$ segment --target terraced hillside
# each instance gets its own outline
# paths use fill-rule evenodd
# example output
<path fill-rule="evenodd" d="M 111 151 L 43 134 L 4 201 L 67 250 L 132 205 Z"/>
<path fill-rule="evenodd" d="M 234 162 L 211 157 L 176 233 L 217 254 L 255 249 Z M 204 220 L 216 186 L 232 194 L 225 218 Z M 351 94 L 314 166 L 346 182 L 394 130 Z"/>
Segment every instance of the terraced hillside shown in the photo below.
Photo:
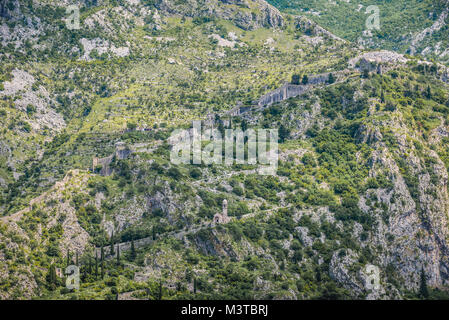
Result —
<path fill-rule="evenodd" d="M 90 1 L 80 4 L 80 29 L 68 29 L 64 21 L 66 2 L 42 1 L 9 1 L 1 9 L 0 91 L 1 135 L 0 153 L 1 216 L 0 225 L 0 297 L 11 299 L 224 299 L 394 299 L 445 298 L 448 279 L 448 176 L 449 156 L 446 146 L 449 135 L 449 72 L 446 66 L 388 51 L 369 51 L 336 36 L 302 16 L 283 14 L 263 1 L 138 1 Z M 275 175 L 259 175 L 256 165 L 176 165 L 171 162 L 168 139 L 173 130 L 190 128 L 192 120 L 203 120 L 203 125 L 219 128 L 279 128 L 279 166 Z M 77 290 L 67 289 L 62 271 L 72 263 L 81 267 L 81 287 Z M 374 291 L 366 285 L 368 264 L 380 269 L 380 288 Z M 222 212 L 225 199 L 229 221 L 216 223 L 213 216 Z"/>

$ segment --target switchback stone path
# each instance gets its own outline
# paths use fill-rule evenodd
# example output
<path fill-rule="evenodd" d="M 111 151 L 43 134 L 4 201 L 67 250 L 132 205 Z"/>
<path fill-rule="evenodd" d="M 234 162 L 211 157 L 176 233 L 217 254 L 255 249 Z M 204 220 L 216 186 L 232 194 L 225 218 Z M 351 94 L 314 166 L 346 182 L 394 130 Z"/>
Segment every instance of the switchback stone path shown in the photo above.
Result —
<path fill-rule="evenodd" d="M 176 232 L 170 232 L 158 235 L 157 235 L 155 240 L 152 236 L 136 240 L 134 240 L 134 245 L 135 249 L 136 249 L 152 244 L 160 239 L 172 237 L 176 239 L 181 240 L 188 234 L 193 234 L 203 229 L 215 228 L 217 224 L 211 222 L 208 224 L 204 223 L 200 225 L 194 226 L 187 230 L 183 230 Z M 115 255 L 110 255 L 110 246 L 103 247 L 104 254 L 106 259 L 111 259 L 115 257 L 117 250 L 117 245 L 121 252 L 129 251 L 131 248 L 132 241 L 128 241 L 126 242 L 122 242 L 114 245 L 114 249 Z M 244 220 L 255 217 L 259 214 L 266 214 L 270 215 L 274 212 L 280 209 L 284 209 L 293 207 L 293 204 L 288 206 L 271 208 L 266 210 L 252 213 L 240 216 L 239 218 L 231 217 L 230 222 L 238 220 Z M 96 251 L 99 257 L 101 253 L 101 248 L 96 248 Z"/>

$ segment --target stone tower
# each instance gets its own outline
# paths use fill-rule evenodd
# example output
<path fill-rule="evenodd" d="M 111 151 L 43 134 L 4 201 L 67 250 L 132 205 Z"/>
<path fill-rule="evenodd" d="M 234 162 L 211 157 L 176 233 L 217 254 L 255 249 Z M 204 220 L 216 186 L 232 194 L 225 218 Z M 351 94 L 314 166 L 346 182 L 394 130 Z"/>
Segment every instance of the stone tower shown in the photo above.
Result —
<path fill-rule="evenodd" d="M 226 198 L 224 201 L 223 199 L 222 212 L 223 213 L 218 213 L 214 215 L 213 222 L 221 224 L 230 222 L 230 218 L 228 216 L 228 204 Z"/>
<path fill-rule="evenodd" d="M 381 63 L 379 63 L 377 69 L 377 74 L 382 75 L 383 75 L 383 67 Z"/>
<path fill-rule="evenodd" d="M 223 209 L 222 216 L 223 216 L 223 220 L 227 220 L 228 216 L 228 204 L 226 199 L 223 200 L 223 206 L 222 204 Z"/>
<path fill-rule="evenodd" d="M 92 167 L 92 172 L 95 172 L 95 170 L 98 164 L 99 160 L 97 157 L 95 157 L 93 158 Z"/>

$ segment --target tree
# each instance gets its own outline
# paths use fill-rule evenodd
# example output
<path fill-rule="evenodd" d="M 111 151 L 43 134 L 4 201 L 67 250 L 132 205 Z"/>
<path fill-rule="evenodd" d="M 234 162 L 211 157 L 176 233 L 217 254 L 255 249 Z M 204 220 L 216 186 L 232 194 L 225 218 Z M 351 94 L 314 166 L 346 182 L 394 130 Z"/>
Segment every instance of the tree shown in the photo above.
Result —
<path fill-rule="evenodd" d="M 101 261 L 101 279 L 103 279 L 105 274 L 104 269 L 104 261 Z"/>
<path fill-rule="evenodd" d="M 182 178 L 182 174 L 180 170 L 176 167 L 171 167 L 167 172 L 168 175 L 176 180 L 178 180 Z"/>
<path fill-rule="evenodd" d="M 241 123 L 241 128 L 244 133 L 248 128 L 248 124 L 247 120 L 243 119 Z M 449 104 L 449 99 L 448 102 Z"/>
<path fill-rule="evenodd" d="M 299 85 L 300 83 L 300 79 L 301 81 L 300 75 L 296 74 L 294 74 L 293 76 L 292 74 L 291 84 L 295 85 Z"/>
<path fill-rule="evenodd" d="M 134 123 L 127 123 L 127 129 L 130 131 L 134 131 L 137 127 L 138 126 Z"/>
<path fill-rule="evenodd" d="M 370 74 L 369 75 L 369 71 L 368 69 L 364 69 L 362 74 L 362 78 L 368 79 Z"/>
<path fill-rule="evenodd" d="M 88 274 L 91 275 L 92 273 L 92 261 L 90 253 L 89 252 L 88 261 Z"/>
<path fill-rule="evenodd" d="M 103 280 L 104 276 L 104 249 L 102 244 L 100 253 L 101 267 L 101 277 Z"/>
<path fill-rule="evenodd" d="M 423 268 L 422 267 L 421 274 L 420 292 L 420 294 L 421 298 L 426 299 L 429 297 L 429 293 L 427 285 L 425 273 Z"/>
<path fill-rule="evenodd" d="M 96 251 L 95 258 L 95 277 L 97 280 L 98 276 L 98 251 Z"/>
<path fill-rule="evenodd" d="M 54 264 L 51 264 L 49 268 L 49 270 L 47 276 L 47 282 L 52 290 L 54 290 L 56 287 L 56 280 L 57 282 L 56 275 L 56 268 Z"/>
<path fill-rule="evenodd" d="M 383 89 L 381 92 L 381 96 L 380 99 L 381 97 L 381 102 L 384 103 L 385 103 L 385 97 Z"/>
<path fill-rule="evenodd" d="M 217 128 L 218 130 L 221 134 L 221 136 L 224 136 L 225 132 L 225 127 L 224 129 L 223 121 L 220 120 L 218 124 L 218 128 Z"/>
<path fill-rule="evenodd" d="M 309 80 L 307 75 L 304 75 L 302 79 L 302 84 L 304 85 L 308 84 Z"/>
<path fill-rule="evenodd" d="M 117 245 L 117 263 L 119 266 L 120 262 L 120 248 L 118 243 Z"/>
<path fill-rule="evenodd" d="M 426 91 L 426 95 L 427 99 L 431 99 L 432 98 L 432 94 L 431 89 L 429 84 Z"/>
<path fill-rule="evenodd" d="M 131 251 L 130 258 L 133 262 L 134 261 L 136 257 L 136 253 L 135 249 L 134 240 L 132 240 L 131 243 Z"/>
<path fill-rule="evenodd" d="M 79 266 L 78 252 L 76 252 L 75 258 L 75 262 L 76 266 Z"/>
<path fill-rule="evenodd" d="M 66 264 L 67 266 L 71 265 L 71 260 L 70 262 L 71 259 L 70 254 L 70 250 L 67 250 L 67 258 L 66 256 L 67 260 Z"/>
<path fill-rule="evenodd" d="M 200 170 L 197 168 L 193 168 L 189 171 L 189 175 L 193 178 L 196 179 L 200 178 L 202 174 L 201 170 Z"/>
<path fill-rule="evenodd" d="M 197 291 L 197 281 L 195 277 L 193 280 L 193 291 L 195 295 Z"/>
<path fill-rule="evenodd" d="M 335 79 L 332 73 L 330 73 L 329 76 L 328 82 L 329 84 L 333 84 L 335 81 Z"/>
<path fill-rule="evenodd" d="M 114 242 L 114 234 L 113 230 L 111 235 L 110 242 L 110 255 L 113 256 L 115 255 L 114 248 L 115 243 Z"/>
<path fill-rule="evenodd" d="M 290 130 L 287 128 L 282 124 L 281 125 L 279 129 L 279 139 L 281 143 L 285 141 L 290 135 Z"/>
<path fill-rule="evenodd" d="M 190 268 L 188 268 L 187 270 L 186 268 L 185 275 L 185 280 L 189 283 L 191 282 L 192 278 L 192 272 Z"/>
<path fill-rule="evenodd" d="M 160 278 L 159 285 L 159 287 L 158 300 L 162 300 L 162 278 Z"/>

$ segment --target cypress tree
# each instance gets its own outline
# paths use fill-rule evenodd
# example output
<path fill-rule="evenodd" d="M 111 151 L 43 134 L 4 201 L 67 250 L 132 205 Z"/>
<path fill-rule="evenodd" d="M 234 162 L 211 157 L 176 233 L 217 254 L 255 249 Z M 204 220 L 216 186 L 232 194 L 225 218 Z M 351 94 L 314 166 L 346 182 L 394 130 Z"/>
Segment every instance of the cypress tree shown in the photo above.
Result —
<path fill-rule="evenodd" d="M 115 254 L 114 249 L 114 234 L 113 230 L 111 235 L 110 242 L 110 255 L 113 256 Z"/>
<path fill-rule="evenodd" d="M 220 132 L 222 136 L 224 136 L 225 130 L 223 123 L 224 122 L 220 120 L 219 125 L 218 123 L 218 128 L 217 128 L 219 132 Z"/>
<path fill-rule="evenodd" d="M 101 261 L 101 279 L 103 279 L 105 274 L 104 269 L 104 261 Z"/>
<path fill-rule="evenodd" d="M 67 260 L 66 264 L 67 266 L 71 265 L 70 258 L 71 258 L 70 255 L 70 251 L 68 248 L 67 253 L 67 258 L 66 256 Z"/>
<path fill-rule="evenodd" d="M 241 123 L 241 128 L 244 133 L 247 129 L 248 127 L 248 123 L 247 120 L 243 119 Z M 449 99 L 448 102 L 449 104 Z"/>
<path fill-rule="evenodd" d="M 197 281 L 195 277 L 193 280 L 193 289 L 195 295 L 197 291 Z"/>
<path fill-rule="evenodd" d="M 131 254 L 130 256 L 131 260 L 135 260 L 136 256 L 135 246 L 134 244 L 134 240 L 132 240 L 131 243 Z"/>
<path fill-rule="evenodd" d="M 87 271 L 89 275 L 92 274 L 92 265 L 91 256 L 89 253 L 88 260 L 88 271 Z"/>
<path fill-rule="evenodd" d="M 95 277 L 97 280 L 98 276 L 98 252 L 96 249 L 95 262 Z"/>
<path fill-rule="evenodd" d="M 429 297 L 429 293 L 427 285 L 425 273 L 423 268 L 422 267 L 421 274 L 420 292 L 420 294 L 421 298 L 426 299 Z"/>
<path fill-rule="evenodd" d="M 119 266 L 120 262 L 120 248 L 118 243 L 117 245 L 117 263 Z"/>
<path fill-rule="evenodd" d="M 304 75 L 302 79 L 302 84 L 304 85 L 308 84 L 309 80 L 307 75 Z"/>
<path fill-rule="evenodd" d="M 76 250 L 75 261 L 76 266 L 79 266 L 78 253 Z"/>
<path fill-rule="evenodd" d="M 333 84 L 335 81 L 335 79 L 332 73 L 330 73 L 329 76 L 328 82 L 329 84 Z"/>
<path fill-rule="evenodd" d="M 292 77 L 291 83 L 294 85 L 299 85 L 300 83 L 300 75 L 296 74 L 295 73 Z"/>
<path fill-rule="evenodd" d="M 47 277 L 47 281 L 49 285 L 49 287 L 53 290 L 55 289 L 56 285 L 56 268 L 54 264 L 52 263 L 49 268 L 48 274 Z"/>
<path fill-rule="evenodd" d="M 159 289 L 158 300 L 162 300 L 162 278 L 160 278 L 159 285 Z"/>
<path fill-rule="evenodd" d="M 104 248 L 102 244 L 100 253 L 101 267 L 101 277 L 103 280 L 104 276 Z"/>

